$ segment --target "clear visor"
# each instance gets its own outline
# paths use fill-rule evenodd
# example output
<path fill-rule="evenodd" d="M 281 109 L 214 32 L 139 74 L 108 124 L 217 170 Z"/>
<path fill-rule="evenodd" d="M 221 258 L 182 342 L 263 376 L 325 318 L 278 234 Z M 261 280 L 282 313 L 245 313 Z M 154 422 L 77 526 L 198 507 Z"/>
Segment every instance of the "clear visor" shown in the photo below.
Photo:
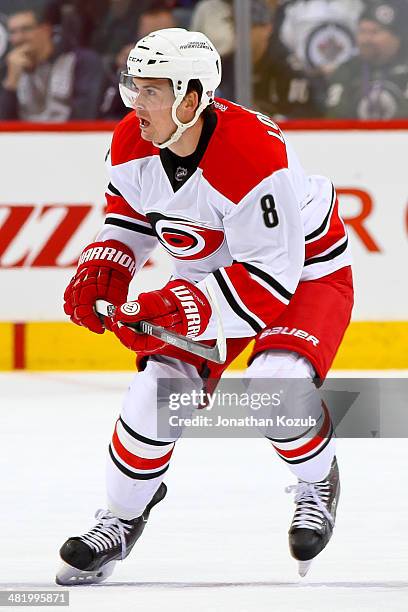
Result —
<path fill-rule="evenodd" d="M 142 111 L 155 112 L 171 109 L 175 100 L 172 83 L 169 79 L 161 78 L 139 78 L 132 75 L 125 71 L 122 71 L 120 77 L 120 92 L 124 102 L 127 107 Z"/>

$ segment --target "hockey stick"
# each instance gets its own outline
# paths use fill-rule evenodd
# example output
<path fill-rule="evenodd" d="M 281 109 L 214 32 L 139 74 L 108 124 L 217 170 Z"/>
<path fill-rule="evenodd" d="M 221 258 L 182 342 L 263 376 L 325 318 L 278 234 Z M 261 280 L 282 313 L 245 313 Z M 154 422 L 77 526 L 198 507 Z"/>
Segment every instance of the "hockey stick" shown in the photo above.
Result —
<path fill-rule="evenodd" d="M 147 321 L 140 321 L 134 324 L 129 323 L 126 325 L 139 333 L 150 335 L 176 347 L 214 362 L 222 364 L 225 363 L 227 354 L 226 339 L 224 334 L 219 306 L 214 291 L 210 285 L 206 282 L 206 289 L 209 296 L 212 309 L 215 312 L 217 320 L 217 340 L 215 346 L 212 347 L 200 342 L 197 342 L 178 333 L 172 332 L 160 326 L 155 325 Z M 95 306 L 95 310 L 102 322 L 106 316 L 110 317 L 114 314 L 115 308 L 112 304 L 104 300 L 96 300 Z"/>

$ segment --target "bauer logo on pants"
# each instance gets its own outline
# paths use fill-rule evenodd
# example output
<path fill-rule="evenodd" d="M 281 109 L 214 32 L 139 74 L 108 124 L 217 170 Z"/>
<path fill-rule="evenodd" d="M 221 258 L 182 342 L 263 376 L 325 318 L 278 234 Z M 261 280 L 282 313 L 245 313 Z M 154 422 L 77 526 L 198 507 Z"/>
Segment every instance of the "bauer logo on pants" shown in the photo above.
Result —
<path fill-rule="evenodd" d="M 139 303 L 135 301 L 136 302 L 128 302 L 124 304 L 121 306 L 121 310 L 124 314 L 131 315 L 135 315 L 139 313 L 140 309 L 140 305 Z"/>
<path fill-rule="evenodd" d="M 271 335 L 292 335 L 310 342 L 316 347 L 319 343 L 319 339 L 312 335 L 308 332 L 294 327 L 293 328 L 285 327 L 275 327 L 266 330 L 258 337 L 261 339 Z"/>

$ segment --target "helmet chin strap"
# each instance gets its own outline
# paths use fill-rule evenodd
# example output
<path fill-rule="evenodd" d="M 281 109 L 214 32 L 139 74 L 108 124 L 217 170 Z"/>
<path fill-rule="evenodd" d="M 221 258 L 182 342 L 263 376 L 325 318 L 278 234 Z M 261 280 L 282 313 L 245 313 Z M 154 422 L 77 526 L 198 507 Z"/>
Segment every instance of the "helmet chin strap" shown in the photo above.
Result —
<path fill-rule="evenodd" d="M 206 103 L 201 102 L 197 109 L 193 118 L 190 122 L 186 123 L 180 122 L 177 116 L 177 110 L 184 97 L 184 93 L 183 95 L 178 95 L 175 100 L 172 107 L 172 118 L 177 127 L 169 139 L 162 143 L 153 142 L 154 146 L 163 149 L 168 147 L 178 141 L 182 135 L 186 130 L 194 125 L 197 121 L 200 115 L 206 106 Z"/>

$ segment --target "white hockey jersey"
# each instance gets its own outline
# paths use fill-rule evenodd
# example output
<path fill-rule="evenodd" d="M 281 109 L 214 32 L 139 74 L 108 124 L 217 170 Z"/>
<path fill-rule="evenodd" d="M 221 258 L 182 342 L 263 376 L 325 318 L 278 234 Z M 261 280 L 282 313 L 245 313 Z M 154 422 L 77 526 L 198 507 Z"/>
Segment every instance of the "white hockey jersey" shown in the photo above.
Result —
<path fill-rule="evenodd" d="M 139 270 L 143 266 L 158 241 L 171 257 L 174 265 L 173 277 L 190 280 L 205 291 L 205 282 L 211 283 L 219 301 L 226 336 L 233 338 L 254 336 L 273 321 L 286 308 L 300 281 L 323 277 L 351 263 L 346 230 L 340 217 L 334 188 L 327 178 L 319 176 L 307 176 L 277 125 L 266 116 L 218 98 L 215 104 L 217 124 L 197 169 L 176 192 L 164 169 L 158 148 L 141 138 L 138 120 L 133 112 L 118 124 L 114 132 L 108 163 L 111 180 L 107 193 L 107 213 L 104 226 L 98 236 L 98 240 L 116 239 L 128 245 L 134 252 Z M 216 338 L 215 321 L 213 316 L 201 339 Z"/>

